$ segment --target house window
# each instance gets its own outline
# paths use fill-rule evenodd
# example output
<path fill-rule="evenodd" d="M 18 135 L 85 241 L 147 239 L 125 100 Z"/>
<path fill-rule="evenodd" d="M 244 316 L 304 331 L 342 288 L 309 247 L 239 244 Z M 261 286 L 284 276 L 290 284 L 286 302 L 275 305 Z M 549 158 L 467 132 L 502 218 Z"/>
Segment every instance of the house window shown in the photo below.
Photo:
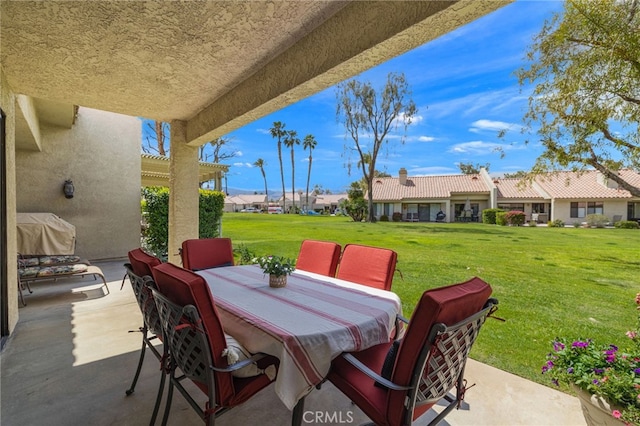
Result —
<path fill-rule="evenodd" d="M 383 214 L 387 216 L 389 218 L 391 218 L 393 211 L 393 204 L 389 203 L 384 203 L 383 206 Z"/>
<path fill-rule="evenodd" d="M 498 204 L 498 208 L 503 210 L 512 211 L 520 211 L 524 212 L 524 204 L 522 203 L 504 203 L 502 204 Z"/>
<path fill-rule="evenodd" d="M 532 213 L 546 213 L 546 204 L 544 203 L 532 203 Z"/>
<path fill-rule="evenodd" d="M 570 207 L 570 218 L 583 218 L 590 214 L 603 214 L 604 210 L 603 206 L 603 202 L 571 202 Z"/>
<path fill-rule="evenodd" d="M 603 202 L 588 202 L 587 205 L 587 214 L 603 214 Z"/>

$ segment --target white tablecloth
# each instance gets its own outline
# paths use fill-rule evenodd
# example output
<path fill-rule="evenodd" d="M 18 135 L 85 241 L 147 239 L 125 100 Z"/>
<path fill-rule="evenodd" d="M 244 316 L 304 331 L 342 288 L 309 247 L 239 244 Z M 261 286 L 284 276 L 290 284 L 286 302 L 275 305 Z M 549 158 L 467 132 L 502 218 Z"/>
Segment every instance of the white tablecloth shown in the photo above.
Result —
<path fill-rule="evenodd" d="M 288 277 L 288 285 L 283 288 L 271 288 L 268 284 L 268 279 L 256 265 L 216 268 L 197 272 L 208 281 L 226 332 L 234 337 L 252 353 L 262 352 L 278 357 L 281 363 L 275 385 L 275 392 L 289 409 L 293 409 L 298 400 L 304 396 L 328 374 L 331 361 L 341 353 L 361 350 L 388 341 L 395 324 L 396 313 L 401 313 L 401 300 L 393 293 L 298 270 Z"/>

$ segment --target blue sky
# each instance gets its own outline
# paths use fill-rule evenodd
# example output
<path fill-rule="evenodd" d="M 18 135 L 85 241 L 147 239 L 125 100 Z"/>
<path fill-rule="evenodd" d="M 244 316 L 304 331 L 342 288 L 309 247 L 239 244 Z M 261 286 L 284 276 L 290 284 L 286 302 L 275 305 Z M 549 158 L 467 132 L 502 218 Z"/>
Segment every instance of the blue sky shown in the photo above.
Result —
<path fill-rule="evenodd" d="M 526 137 L 519 132 L 531 87 L 520 88 L 513 72 L 525 64 L 525 53 L 533 38 L 541 29 L 544 21 L 563 8 L 562 1 L 525 1 L 521 0 L 363 73 L 355 78 L 370 82 L 377 89 L 381 89 L 389 72 L 403 72 L 413 92 L 412 97 L 418 108 L 418 116 L 406 133 L 406 141 L 403 145 L 392 138 L 387 150 L 381 151 L 375 168 L 397 177 L 399 168 L 406 167 L 409 176 L 453 174 L 459 173 L 458 163 L 489 164 L 491 174 L 528 170 L 542 151 L 537 143 L 523 144 Z M 335 193 L 344 192 L 351 182 L 362 178 L 354 166 L 350 176 L 346 165 L 348 157 L 344 146 L 353 146 L 352 140 L 346 139 L 344 127 L 336 121 L 336 89 L 332 87 L 243 127 L 227 135 L 231 140 L 230 148 L 237 152 L 237 156 L 224 163 L 231 165 L 227 180 L 230 194 L 237 189 L 264 192 L 264 183 L 260 170 L 252 165 L 258 158 L 264 159 L 269 192 L 282 192 L 276 141 L 268 133 L 275 121 L 284 122 L 287 130 L 296 130 L 301 141 L 306 134 L 313 134 L 318 143 L 313 155 L 310 185 L 319 184 Z M 305 189 L 308 165 L 308 152 L 297 146 L 295 152 L 295 175 L 296 189 Z M 289 149 L 282 147 L 286 190 L 291 191 L 291 162 Z M 498 137 L 498 131 L 506 127 L 511 129 L 503 139 Z M 506 154 L 503 158 L 494 150 L 500 146 Z"/>

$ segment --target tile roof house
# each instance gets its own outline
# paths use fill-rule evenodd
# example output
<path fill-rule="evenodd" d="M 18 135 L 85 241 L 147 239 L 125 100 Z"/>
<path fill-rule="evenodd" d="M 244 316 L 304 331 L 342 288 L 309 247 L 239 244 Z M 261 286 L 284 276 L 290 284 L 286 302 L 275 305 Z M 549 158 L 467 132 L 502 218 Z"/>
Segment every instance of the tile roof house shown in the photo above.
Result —
<path fill-rule="evenodd" d="M 608 180 L 600 173 L 594 170 L 579 173 L 566 171 L 551 173 L 537 178 L 529 184 L 519 179 L 505 178 L 493 178 L 482 168 L 479 174 L 436 176 L 424 176 L 408 177 L 406 169 L 401 168 L 397 177 L 376 178 L 372 186 L 374 205 L 378 219 L 383 215 L 391 218 L 394 213 L 400 213 L 404 221 L 437 221 L 439 211 L 446 214 L 444 221 L 466 220 L 471 221 L 481 220 L 481 211 L 488 208 L 499 208 L 507 210 L 519 210 L 525 212 L 527 219 L 542 222 L 559 219 L 566 223 L 582 222 L 588 214 L 597 213 L 606 215 L 611 220 L 640 220 L 640 199 L 634 197 L 627 191 L 618 187 L 616 183 Z M 630 170 L 620 170 L 620 174 L 630 183 L 640 187 L 640 174 Z"/>

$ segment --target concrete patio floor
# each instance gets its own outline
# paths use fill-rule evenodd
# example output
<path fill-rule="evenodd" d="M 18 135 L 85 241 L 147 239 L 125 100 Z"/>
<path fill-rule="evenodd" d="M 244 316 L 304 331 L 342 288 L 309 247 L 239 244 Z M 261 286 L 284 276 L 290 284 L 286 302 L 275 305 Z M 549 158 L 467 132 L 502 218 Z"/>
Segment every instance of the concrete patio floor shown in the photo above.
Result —
<path fill-rule="evenodd" d="M 0 395 L 0 424 L 9 425 L 146 425 L 149 421 L 160 377 L 157 360 L 148 352 L 135 393 L 125 396 L 137 364 L 141 341 L 140 333 L 128 331 L 137 329 L 141 323 L 141 316 L 128 280 L 121 291 L 120 286 L 124 275 L 123 260 L 93 263 L 105 272 L 111 293 L 106 296 L 98 281 L 91 278 L 63 280 L 55 283 L 38 283 L 33 285 L 33 294 L 25 294 L 26 307 L 21 307 L 19 323 L 0 356 L 1 370 Z M 463 407 L 449 414 L 441 425 L 585 425 L 578 400 L 565 394 L 471 360 L 467 366 L 466 379 L 475 386 L 468 390 Z M 330 384 L 326 383 L 307 397 L 303 424 L 361 424 L 367 422 L 367 417 Z M 217 424 L 235 426 L 256 424 L 280 426 L 290 424 L 290 413 L 269 386 L 245 404 L 230 411 L 217 419 Z M 175 393 L 169 424 L 182 425 L 197 425 L 202 423 L 180 394 Z M 415 424 L 425 425 L 436 413 L 432 410 Z"/>

